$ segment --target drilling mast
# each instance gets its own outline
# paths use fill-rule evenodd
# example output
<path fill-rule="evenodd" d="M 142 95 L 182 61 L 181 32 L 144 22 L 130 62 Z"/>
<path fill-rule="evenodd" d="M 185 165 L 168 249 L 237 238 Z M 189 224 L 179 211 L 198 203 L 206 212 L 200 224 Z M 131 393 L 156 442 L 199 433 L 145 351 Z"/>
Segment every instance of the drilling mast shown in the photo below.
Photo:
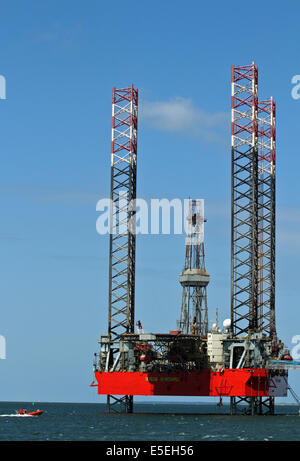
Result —
<path fill-rule="evenodd" d="M 180 276 L 180 282 L 183 288 L 182 295 L 181 315 L 178 324 L 178 328 L 182 333 L 187 334 L 191 333 L 207 337 L 208 323 L 207 298 L 207 287 L 210 277 L 205 267 L 204 236 L 204 218 L 203 201 L 199 200 L 189 200 L 189 212 L 187 218 L 187 234 L 185 263 L 184 268 Z"/>

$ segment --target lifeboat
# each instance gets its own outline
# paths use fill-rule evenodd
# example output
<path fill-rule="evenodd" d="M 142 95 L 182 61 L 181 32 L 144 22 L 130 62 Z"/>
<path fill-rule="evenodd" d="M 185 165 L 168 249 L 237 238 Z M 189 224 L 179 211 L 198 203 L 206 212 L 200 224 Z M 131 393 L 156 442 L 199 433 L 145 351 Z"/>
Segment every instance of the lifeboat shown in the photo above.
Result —
<path fill-rule="evenodd" d="M 20 409 L 18 413 L 21 415 L 38 416 L 39 416 L 44 412 L 40 410 L 38 410 L 30 412 L 26 410 L 22 409 Z"/>
<path fill-rule="evenodd" d="M 288 354 L 287 354 L 283 356 L 282 359 L 283 360 L 289 361 L 293 361 L 293 358 Z"/>

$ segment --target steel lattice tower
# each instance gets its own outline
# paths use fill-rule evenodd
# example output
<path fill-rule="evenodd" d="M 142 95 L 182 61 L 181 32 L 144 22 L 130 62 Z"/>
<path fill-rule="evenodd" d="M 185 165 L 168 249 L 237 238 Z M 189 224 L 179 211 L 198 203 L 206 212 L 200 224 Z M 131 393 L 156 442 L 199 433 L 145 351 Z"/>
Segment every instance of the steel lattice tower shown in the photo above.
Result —
<path fill-rule="evenodd" d="M 109 366 L 113 365 L 118 348 L 118 340 L 123 333 L 134 333 L 135 274 L 135 218 L 137 146 L 138 96 L 138 91 L 131 86 L 127 88 L 113 89 L 112 108 L 112 134 L 111 157 L 111 186 L 110 229 L 109 280 L 108 336 L 112 345 L 110 351 Z M 133 396 L 108 396 L 108 410 L 121 407 L 121 411 L 132 412 L 133 406 Z"/>
<path fill-rule="evenodd" d="M 234 335 L 241 335 L 257 328 L 258 286 L 258 173 L 257 140 L 258 133 L 257 124 L 258 101 L 257 94 L 257 68 L 253 62 L 252 66 L 232 67 L 232 244 L 231 267 L 231 317 L 232 331 Z"/>
<path fill-rule="evenodd" d="M 209 275 L 206 271 L 205 264 L 205 257 L 203 235 L 204 218 L 203 208 L 201 207 L 202 201 L 190 200 L 189 205 L 189 212 L 187 218 L 187 234 L 185 263 L 184 268 L 180 276 L 180 282 L 183 288 L 182 297 L 181 313 L 178 325 L 179 330 L 186 334 L 197 334 L 206 337 L 208 328 L 207 299 L 207 286 L 209 282 Z"/>
<path fill-rule="evenodd" d="M 269 100 L 261 101 L 258 104 L 258 193 L 259 197 L 258 204 L 259 208 L 258 213 L 259 258 L 259 330 L 271 338 L 273 352 L 276 352 L 277 340 L 275 320 L 275 143 L 275 103 L 271 97 Z"/>
<path fill-rule="evenodd" d="M 275 322 L 275 104 L 274 99 L 258 101 L 258 69 L 253 62 L 250 66 L 232 66 L 232 267 L 231 311 L 232 331 L 233 336 L 243 336 L 255 333 L 265 334 L 272 343 L 272 352 L 277 350 L 277 340 Z M 248 405 L 248 412 L 261 414 L 274 412 L 274 398 L 241 398 L 231 398 L 232 412 L 236 410 L 238 404 L 242 402 Z"/>

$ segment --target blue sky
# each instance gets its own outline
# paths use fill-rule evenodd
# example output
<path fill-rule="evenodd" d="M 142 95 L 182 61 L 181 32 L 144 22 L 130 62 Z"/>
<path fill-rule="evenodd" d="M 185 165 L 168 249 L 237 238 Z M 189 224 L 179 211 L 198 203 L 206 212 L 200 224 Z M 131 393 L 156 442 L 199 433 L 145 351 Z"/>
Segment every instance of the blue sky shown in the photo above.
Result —
<path fill-rule="evenodd" d="M 204 198 L 206 214 L 206 264 L 212 279 L 208 289 L 209 319 L 214 320 L 216 307 L 222 320 L 229 316 L 230 296 L 230 133 L 228 118 L 230 112 L 231 64 L 250 64 L 254 59 L 259 69 L 259 95 L 261 99 L 273 96 L 277 104 L 277 326 L 280 339 L 292 348 L 292 336 L 300 334 L 298 288 L 300 254 L 299 145 L 298 141 L 300 101 L 291 97 L 291 77 L 300 73 L 299 54 L 299 2 L 254 1 L 249 5 L 234 1 L 201 2 L 192 0 L 136 1 L 56 1 L 46 2 L 14 0 L 1 3 L 0 52 L 0 74 L 6 78 L 6 100 L 0 100 L 0 154 L 1 246 L 0 334 L 6 337 L 7 359 L 0 361 L 1 400 L 102 402 L 91 387 L 93 353 L 98 350 L 97 340 L 107 329 L 108 279 L 108 239 L 96 233 L 96 202 L 109 195 L 110 179 L 111 95 L 113 86 L 122 87 L 134 84 L 140 91 L 140 111 L 138 141 L 138 196 L 142 198 Z M 166 332 L 175 328 L 180 311 L 181 293 L 178 277 L 184 263 L 184 236 L 139 236 L 137 244 L 136 318 L 141 320 L 145 330 Z M 300 394 L 300 372 L 290 372 L 290 383 Z"/>

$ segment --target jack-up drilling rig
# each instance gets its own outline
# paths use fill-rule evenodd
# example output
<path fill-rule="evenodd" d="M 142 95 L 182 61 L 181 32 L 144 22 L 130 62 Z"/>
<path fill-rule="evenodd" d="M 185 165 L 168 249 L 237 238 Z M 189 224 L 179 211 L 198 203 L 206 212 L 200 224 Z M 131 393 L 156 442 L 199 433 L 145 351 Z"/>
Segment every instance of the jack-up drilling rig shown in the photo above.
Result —
<path fill-rule="evenodd" d="M 215 326 L 208 332 L 206 289 L 210 278 L 204 264 L 204 243 L 199 237 L 204 221 L 204 213 L 198 208 L 197 201 L 190 200 L 185 266 L 180 276 L 183 294 L 178 330 L 167 333 L 145 333 L 139 326 L 135 331 L 134 300 L 135 268 L 135 218 L 137 139 L 137 116 L 138 92 L 132 87 L 113 90 L 111 174 L 110 255 L 108 333 L 99 339 L 100 353 L 95 355 L 94 370 L 99 394 L 107 395 L 109 411 L 133 412 L 133 395 L 212 396 L 230 398 L 232 415 L 241 412 L 248 414 L 274 414 L 274 397 L 288 395 L 288 369 L 300 367 L 299 363 L 293 362 L 289 352 L 277 338 L 275 320 L 275 103 L 273 99 L 258 101 L 258 70 L 253 62 L 250 66 L 232 66 L 232 143 L 231 294 L 231 318 L 224 321 L 222 330 Z"/>

